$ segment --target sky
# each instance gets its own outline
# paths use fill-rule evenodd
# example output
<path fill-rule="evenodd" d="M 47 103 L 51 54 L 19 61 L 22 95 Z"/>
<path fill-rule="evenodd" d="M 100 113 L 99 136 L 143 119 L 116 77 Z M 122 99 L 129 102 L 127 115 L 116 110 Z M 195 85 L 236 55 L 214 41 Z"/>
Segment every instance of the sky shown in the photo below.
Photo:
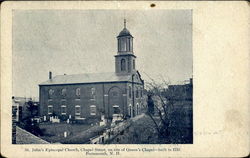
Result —
<path fill-rule="evenodd" d="M 38 84 L 48 80 L 49 71 L 52 71 L 53 76 L 57 75 L 68 74 L 96 73 L 101 72 L 115 72 L 115 57 L 113 56 L 117 54 L 117 41 L 116 37 L 123 28 L 123 22 L 125 17 L 127 22 L 126 26 L 134 38 L 134 54 L 137 56 L 136 61 L 136 68 L 140 73 L 145 82 L 150 81 L 149 77 L 160 82 L 161 79 L 169 80 L 172 84 L 179 84 L 192 77 L 192 66 L 193 62 L 192 49 L 192 10 L 84 10 L 14 10 L 13 15 L 12 56 L 13 72 L 13 96 L 26 97 L 39 97 L 39 88 Z"/>

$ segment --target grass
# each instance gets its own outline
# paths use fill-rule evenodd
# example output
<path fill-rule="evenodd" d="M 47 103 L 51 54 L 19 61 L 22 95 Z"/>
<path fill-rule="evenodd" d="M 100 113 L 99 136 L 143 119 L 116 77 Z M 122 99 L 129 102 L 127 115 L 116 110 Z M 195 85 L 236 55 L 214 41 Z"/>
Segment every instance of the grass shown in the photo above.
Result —
<path fill-rule="evenodd" d="M 83 132 L 92 127 L 95 127 L 87 124 L 76 124 L 58 123 L 45 123 L 39 125 L 42 130 L 46 130 L 44 132 L 44 136 L 41 136 L 41 138 L 49 142 L 54 143 L 59 143 L 65 140 L 73 137 L 78 134 Z M 66 131 L 68 135 L 66 139 L 64 136 L 64 132 Z"/>

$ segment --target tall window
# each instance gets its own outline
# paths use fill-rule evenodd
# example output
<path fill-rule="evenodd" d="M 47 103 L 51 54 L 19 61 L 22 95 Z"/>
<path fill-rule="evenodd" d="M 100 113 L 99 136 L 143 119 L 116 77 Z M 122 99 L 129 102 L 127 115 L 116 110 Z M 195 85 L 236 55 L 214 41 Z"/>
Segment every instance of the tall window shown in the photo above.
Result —
<path fill-rule="evenodd" d="M 66 114 L 66 105 L 62 105 L 61 108 L 61 114 L 64 115 Z"/>
<path fill-rule="evenodd" d="M 53 89 L 49 89 L 49 93 L 48 91 L 49 95 L 49 99 L 51 99 L 54 93 L 54 90 Z"/>
<path fill-rule="evenodd" d="M 126 40 L 127 44 L 127 51 L 130 51 L 130 38 L 127 38 L 127 42 Z"/>
<path fill-rule="evenodd" d="M 66 96 L 66 89 L 64 89 L 66 88 L 62 89 L 62 93 L 61 93 L 64 99 Z"/>
<path fill-rule="evenodd" d="M 48 105 L 48 114 L 52 114 L 53 112 L 53 106 L 52 105 Z"/>
<path fill-rule="evenodd" d="M 93 87 L 89 90 L 91 91 L 90 94 L 91 92 L 90 97 L 91 99 L 95 99 L 95 95 L 96 91 L 94 87 Z"/>
<path fill-rule="evenodd" d="M 126 51 L 126 38 L 122 38 L 121 40 L 121 44 L 122 48 L 121 49 L 122 51 Z"/>
<path fill-rule="evenodd" d="M 118 92 L 117 91 L 113 91 L 112 94 L 113 97 L 118 97 Z"/>
<path fill-rule="evenodd" d="M 122 59 L 121 62 L 121 71 L 125 71 L 125 59 Z"/>
<path fill-rule="evenodd" d="M 81 88 L 76 88 L 76 96 L 79 98 L 81 94 L 80 89 Z"/>
<path fill-rule="evenodd" d="M 131 70 L 131 65 L 129 59 L 127 63 L 128 67 L 128 72 L 132 71 Z"/>
<path fill-rule="evenodd" d="M 119 53 L 121 50 L 120 45 L 121 45 L 121 41 L 122 40 L 118 39 L 118 49 Z"/>
<path fill-rule="evenodd" d="M 90 115 L 94 116 L 95 114 L 96 116 L 96 106 L 95 105 L 91 105 L 90 108 Z"/>
<path fill-rule="evenodd" d="M 133 60 L 133 69 L 135 69 L 135 60 Z"/>
<path fill-rule="evenodd" d="M 136 98 L 140 97 L 139 96 L 139 92 L 137 87 L 136 89 Z"/>
<path fill-rule="evenodd" d="M 131 47 L 130 51 L 133 51 L 133 38 L 131 38 L 130 41 L 130 49 Z"/>
<path fill-rule="evenodd" d="M 128 113 L 130 117 L 132 114 L 132 105 L 130 104 L 128 109 Z"/>
<path fill-rule="evenodd" d="M 132 90 L 130 86 L 129 87 L 129 98 L 131 98 L 132 94 Z"/>
<path fill-rule="evenodd" d="M 138 116 L 139 113 L 139 104 L 137 102 L 136 107 L 136 112 Z"/>

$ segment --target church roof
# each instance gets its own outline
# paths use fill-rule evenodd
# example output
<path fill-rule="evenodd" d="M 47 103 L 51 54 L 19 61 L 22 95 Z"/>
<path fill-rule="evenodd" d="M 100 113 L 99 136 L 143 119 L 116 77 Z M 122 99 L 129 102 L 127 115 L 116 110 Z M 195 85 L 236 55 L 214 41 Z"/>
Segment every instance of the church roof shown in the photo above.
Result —
<path fill-rule="evenodd" d="M 131 36 L 132 38 L 132 36 L 127 28 L 124 28 L 119 34 L 117 37 L 127 36 Z"/>
<path fill-rule="evenodd" d="M 40 84 L 38 85 L 47 85 L 64 84 L 75 84 L 84 83 L 109 82 L 118 82 L 131 81 L 131 75 L 116 75 L 116 73 L 112 72 L 109 72 L 105 73 L 95 73 L 83 74 L 65 75 L 58 75 L 51 79 L 52 80 L 47 80 L 47 81 Z"/>

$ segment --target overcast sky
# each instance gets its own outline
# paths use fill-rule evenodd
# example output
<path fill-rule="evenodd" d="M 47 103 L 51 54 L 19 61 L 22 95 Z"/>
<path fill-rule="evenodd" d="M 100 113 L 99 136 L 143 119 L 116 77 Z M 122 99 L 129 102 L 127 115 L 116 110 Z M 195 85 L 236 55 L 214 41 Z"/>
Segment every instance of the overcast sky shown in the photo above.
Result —
<path fill-rule="evenodd" d="M 168 79 L 173 83 L 179 83 L 192 77 L 192 14 L 191 10 L 127 10 L 120 11 L 116 10 L 28 10 L 15 10 L 13 18 L 13 95 L 24 97 L 39 97 L 39 89 L 38 84 L 47 80 L 49 71 L 52 71 L 53 75 L 86 73 L 115 72 L 114 61 L 114 56 L 117 52 L 117 42 L 116 37 L 123 28 L 123 19 L 127 18 L 127 28 L 134 37 L 134 52 L 137 57 L 136 62 L 136 66 L 145 81 L 149 81 L 147 75 L 157 80 L 162 77 Z"/>

